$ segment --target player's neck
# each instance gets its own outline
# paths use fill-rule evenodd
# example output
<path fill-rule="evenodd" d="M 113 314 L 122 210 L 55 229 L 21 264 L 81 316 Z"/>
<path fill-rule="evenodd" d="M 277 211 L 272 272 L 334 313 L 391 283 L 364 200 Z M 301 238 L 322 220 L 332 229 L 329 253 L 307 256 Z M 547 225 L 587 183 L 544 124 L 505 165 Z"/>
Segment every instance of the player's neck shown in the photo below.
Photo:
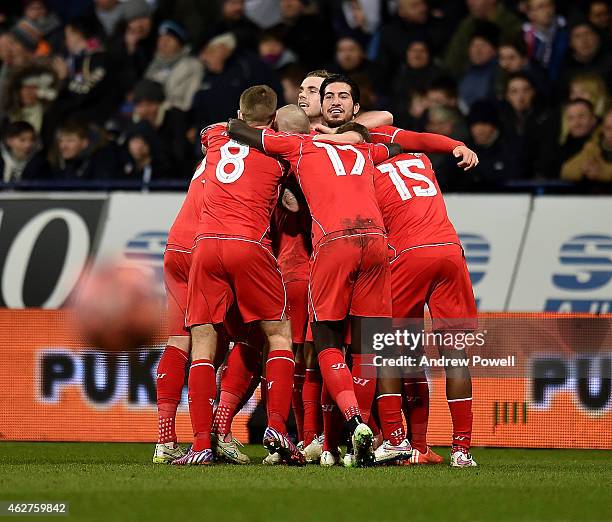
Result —
<path fill-rule="evenodd" d="M 311 117 L 309 118 L 311 130 L 316 125 L 321 125 L 323 122 L 321 115 L 316 117 Z"/>

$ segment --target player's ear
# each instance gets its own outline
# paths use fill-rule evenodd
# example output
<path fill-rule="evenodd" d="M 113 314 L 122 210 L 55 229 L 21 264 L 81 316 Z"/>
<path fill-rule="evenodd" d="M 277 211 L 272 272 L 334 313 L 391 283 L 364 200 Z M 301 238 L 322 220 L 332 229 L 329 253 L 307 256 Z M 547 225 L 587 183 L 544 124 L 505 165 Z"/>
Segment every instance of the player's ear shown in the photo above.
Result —
<path fill-rule="evenodd" d="M 354 105 L 353 114 L 354 118 L 359 113 L 360 109 L 360 105 L 359 103 L 355 103 Z"/>
<path fill-rule="evenodd" d="M 237 118 L 241 120 L 245 120 L 244 119 L 240 110 L 238 110 L 237 113 Z"/>

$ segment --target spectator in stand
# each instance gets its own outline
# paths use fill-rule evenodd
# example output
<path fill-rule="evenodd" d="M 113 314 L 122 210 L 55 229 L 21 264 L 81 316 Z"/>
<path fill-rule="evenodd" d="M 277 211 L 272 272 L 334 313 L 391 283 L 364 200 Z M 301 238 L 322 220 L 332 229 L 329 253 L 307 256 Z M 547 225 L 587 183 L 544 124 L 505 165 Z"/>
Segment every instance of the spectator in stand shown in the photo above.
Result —
<path fill-rule="evenodd" d="M 322 63 L 327 63 L 332 59 L 334 46 L 333 30 L 328 22 L 318 15 L 307 11 L 307 7 L 311 7 L 309 0 L 280 0 L 282 21 L 277 27 L 280 31 L 287 46 L 298 55 L 300 63 L 308 70 L 319 69 Z"/>
<path fill-rule="evenodd" d="M 281 82 L 283 93 L 283 98 L 287 104 L 296 104 L 297 106 L 300 87 L 306 73 L 300 65 L 296 64 L 291 64 L 282 71 L 281 78 Z"/>
<path fill-rule="evenodd" d="M 278 71 L 298 61 L 297 56 L 294 52 L 286 47 L 281 35 L 277 29 L 270 29 L 263 32 L 259 39 L 258 51 L 260 59 L 270 67 Z"/>
<path fill-rule="evenodd" d="M 538 64 L 529 59 L 527 55 L 527 46 L 525 42 L 522 38 L 517 37 L 505 40 L 500 43 L 498 54 L 498 65 L 495 82 L 496 93 L 499 98 L 504 98 L 508 79 L 512 75 L 520 72 L 530 76 L 539 94 L 546 95 L 550 92 L 550 86 L 547 72 Z"/>
<path fill-rule="evenodd" d="M 469 188 L 483 190 L 504 186 L 507 181 L 523 177 L 524 173 L 516 152 L 516 146 L 501 133 L 499 117 L 495 103 L 487 100 L 479 100 L 472 105 L 468 118 L 468 122 L 470 133 L 469 147 L 476 152 L 479 158 L 479 165 L 469 180 Z"/>
<path fill-rule="evenodd" d="M 574 77 L 570 83 L 569 96 L 569 100 L 583 99 L 588 100 L 593 106 L 595 114 L 598 118 L 602 117 L 607 108 L 608 102 L 608 92 L 605 83 L 601 77 L 595 74 L 581 74 Z"/>
<path fill-rule="evenodd" d="M 612 36 L 612 30 L 610 8 L 609 2 L 605 0 L 594 0 L 590 2 L 588 12 L 588 21 L 598 30 L 603 41 L 609 41 Z"/>
<path fill-rule="evenodd" d="M 120 99 L 112 86 L 116 80 L 110 76 L 108 55 L 104 52 L 98 40 L 94 38 L 95 30 L 89 18 L 82 17 L 71 20 L 65 27 L 65 44 L 68 54 L 66 58 L 56 57 L 53 62 L 53 68 L 62 83 L 57 101 L 53 109 L 53 118 L 52 123 L 58 123 L 68 118 L 97 123 L 101 125 L 113 114 Z"/>
<path fill-rule="evenodd" d="M 608 183 L 612 182 L 612 110 L 608 110 L 604 116 L 603 122 L 600 128 L 594 133 L 592 137 L 583 147 L 580 152 L 565 162 L 562 167 L 561 172 L 561 178 L 570 181 L 576 181 L 587 180 L 591 182 L 595 182 Z"/>
<path fill-rule="evenodd" d="M 113 60 L 116 64 L 116 78 L 117 86 L 122 95 L 132 90 L 134 86 L 143 76 L 155 53 L 157 42 L 157 35 L 154 30 L 153 19 L 153 11 L 150 5 L 144 0 L 127 0 L 122 6 L 123 10 L 124 22 L 117 28 L 111 45 Z"/>
<path fill-rule="evenodd" d="M 327 70 L 334 73 L 341 74 L 351 77 L 356 75 L 368 77 L 376 92 L 380 92 L 383 86 L 380 84 L 381 76 L 378 67 L 372 62 L 366 58 L 365 50 L 361 41 L 351 34 L 339 36 L 336 45 L 335 61 L 328 66 Z"/>
<path fill-rule="evenodd" d="M 563 110 L 561 134 L 561 146 L 559 160 L 560 158 L 561 165 L 580 152 L 585 144 L 592 136 L 598 124 L 592 103 L 589 100 L 577 99 L 575 100 L 570 100 L 565 106 Z"/>
<path fill-rule="evenodd" d="M 351 33 L 356 35 L 356 37 L 366 45 L 370 42 L 372 35 L 376 32 L 379 27 L 381 19 L 381 0 L 336 0 L 331 2 L 330 16 L 333 20 L 334 32 L 337 34 L 344 34 Z"/>
<path fill-rule="evenodd" d="M 29 123 L 22 121 L 17 121 L 9 124 L 4 131 L 2 140 L 0 144 L 0 181 L 6 184 L 13 183 L 18 183 L 24 180 L 43 179 L 49 176 L 49 166 L 40 151 L 35 130 Z"/>
<path fill-rule="evenodd" d="M 257 39 L 258 29 L 256 25 L 245 16 L 244 5 L 244 0 L 221 0 L 219 21 L 212 26 L 203 39 L 204 42 L 208 41 L 214 37 L 226 33 L 231 33 L 236 37 L 237 45 L 240 49 L 249 49 L 256 52 L 257 46 Z"/>
<path fill-rule="evenodd" d="M 41 33 L 41 38 L 48 43 L 55 52 L 61 51 L 63 44 L 63 34 L 61 21 L 57 15 L 49 10 L 47 3 L 43 0 L 26 0 L 24 3 L 24 19 L 32 23 Z"/>
<path fill-rule="evenodd" d="M 550 178 L 555 176 L 556 159 L 558 146 L 556 138 L 558 134 L 558 126 L 550 111 L 541 103 L 537 102 L 537 92 L 533 81 L 529 75 L 520 72 L 514 74 L 509 77 L 504 98 L 500 112 L 502 133 L 516 146 L 516 153 L 525 169 L 528 177 L 537 178 Z"/>
<path fill-rule="evenodd" d="M 165 21 L 159 26 L 158 35 L 157 51 L 146 71 L 144 77 L 159 83 L 164 87 L 166 100 L 171 106 L 186 112 L 190 110 L 195 92 L 198 90 L 203 76 L 203 66 L 201 62 L 190 54 L 191 49 L 187 42 L 187 33 L 180 25 L 172 21 Z"/>
<path fill-rule="evenodd" d="M 417 38 L 409 43 L 405 53 L 405 60 L 395 78 L 392 88 L 392 94 L 394 99 L 403 98 L 410 89 L 425 90 L 437 79 L 444 75 L 443 70 L 434 63 L 427 42 L 421 39 Z"/>
<path fill-rule="evenodd" d="M 9 122 L 24 121 L 30 124 L 34 129 L 37 135 L 42 137 L 44 143 L 49 144 L 49 128 L 47 110 L 51 102 L 56 99 L 58 92 L 58 79 L 51 68 L 41 65 L 30 65 L 19 70 L 11 77 L 3 104 L 3 112 Z"/>
<path fill-rule="evenodd" d="M 21 20 L 11 28 L 9 32 L 4 34 L 2 41 L 2 66 L 0 69 L 0 96 L 5 94 L 9 79 L 15 70 L 31 64 L 35 62 L 36 58 L 35 54 L 41 40 L 42 34 L 36 27 L 26 20 Z M 4 118 L 0 112 L 0 121 Z"/>
<path fill-rule="evenodd" d="M 547 70 L 550 80 L 554 82 L 558 76 L 565 60 L 565 55 L 568 47 L 569 39 L 565 18 L 556 14 L 555 0 L 528 0 L 527 5 L 527 14 L 529 22 L 523 25 L 523 35 L 528 47 L 528 56 Z"/>
<path fill-rule="evenodd" d="M 91 14 L 102 29 L 102 33 L 101 36 L 106 40 L 110 39 L 115 33 L 124 16 L 123 7 L 118 0 L 94 0 L 93 12 Z"/>
<path fill-rule="evenodd" d="M 146 186 L 153 180 L 168 178 L 170 170 L 169 165 L 164 162 L 164 158 L 160 156 L 159 151 L 160 150 L 158 138 L 150 125 L 141 122 L 130 129 L 125 138 L 125 156 L 119 178 L 126 181 L 131 180 Z"/>
<path fill-rule="evenodd" d="M 219 1 L 188 0 L 157 0 L 155 4 L 157 6 L 156 15 L 160 19 L 172 19 L 177 21 L 185 28 L 196 46 L 200 44 L 202 36 L 208 33 L 214 22 L 217 20 L 219 12 Z"/>
<path fill-rule="evenodd" d="M 67 121 L 59 127 L 56 137 L 56 148 L 52 161 L 52 174 L 54 178 L 61 181 L 78 182 L 89 182 L 107 179 L 117 168 L 116 159 L 104 147 L 100 134 L 94 129 L 81 122 Z"/>
<path fill-rule="evenodd" d="M 485 21 L 495 24 L 499 28 L 501 38 L 515 37 L 521 35 L 521 23 L 519 18 L 505 7 L 501 1 L 493 0 L 467 0 L 469 15 L 461 21 L 446 50 L 445 62 L 446 68 L 458 77 L 464 73 L 469 64 L 468 53 L 472 36 L 480 22 Z"/>
<path fill-rule="evenodd" d="M 200 52 L 199 57 L 205 67 L 205 74 L 199 90 L 194 97 L 192 110 L 194 118 L 193 127 L 198 130 L 209 124 L 224 120 L 236 114 L 236 102 L 243 90 L 252 85 L 261 84 L 270 85 L 282 99 L 282 90 L 280 84 L 273 71 L 266 66 L 258 57 L 247 52 L 242 52 L 236 48 L 236 38 L 230 32 L 212 39 Z"/>
<path fill-rule="evenodd" d="M 431 85 L 425 90 L 425 95 L 427 106 L 431 106 L 438 105 L 458 110 L 459 110 L 457 84 L 450 76 L 442 76 L 432 81 Z"/>
<path fill-rule="evenodd" d="M 150 135 L 156 135 L 157 143 L 155 147 L 160 163 L 164 165 L 171 165 L 173 177 L 184 178 L 192 171 L 194 161 L 192 149 L 187 138 L 187 134 L 189 126 L 187 116 L 184 112 L 172 107 L 165 99 L 163 88 L 159 83 L 145 79 L 136 84 L 133 95 L 134 105 L 134 112 L 132 120 L 140 131 L 148 126 Z M 127 130 L 128 136 L 134 127 L 130 125 Z"/>
<path fill-rule="evenodd" d="M 382 27 L 380 33 L 380 41 L 378 53 L 378 60 L 388 81 L 392 81 L 395 72 L 400 65 L 405 62 L 405 51 L 413 41 L 425 41 L 429 43 L 432 53 L 436 55 L 441 52 L 448 35 L 445 33 L 445 29 L 438 19 L 431 16 L 426 0 L 399 0 L 397 17 L 393 19 Z"/>
<path fill-rule="evenodd" d="M 468 134 L 465 122 L 462 116 L 458 110 L 440 105 L 433 105 L 428 108 L 427 115 L 426 132 L 440 134 L 451 137 L 456 140 L 465 142 L 468 138 Z M 448 154 L 428 154 L 436 173 L 436 177 L 443 190 L 458 190 L 464 181 L 463 176 L 463 171 L 457 167 L 455 158 Z"/>
<path fill-rule="evenodd" d="M 468 113 L 471 106 L 476 100 L 495 97 L 495 79 L 497 63 L 498 30 L 494 23 L 480 22 L 476 26 L 470 41 L 468 54 L 469 60 L 469 67 L 460 80 L 458 88 L 460 109 L 464 114 Z"/>
<path fill-rule="evenodd" d="M 579 22 L 570 29 L 570 52 L 566 59 L 565 64 L 560 76 L 559 86 L 561 98 L 565 97 L 571 79 L 578 74 L 591 73 L 597 74 L 606 80 L 609 89 L 612 89 L 612 54 L 608 52 L 602 41 L 599 33 L 595 27 L 588 22 Z"/>

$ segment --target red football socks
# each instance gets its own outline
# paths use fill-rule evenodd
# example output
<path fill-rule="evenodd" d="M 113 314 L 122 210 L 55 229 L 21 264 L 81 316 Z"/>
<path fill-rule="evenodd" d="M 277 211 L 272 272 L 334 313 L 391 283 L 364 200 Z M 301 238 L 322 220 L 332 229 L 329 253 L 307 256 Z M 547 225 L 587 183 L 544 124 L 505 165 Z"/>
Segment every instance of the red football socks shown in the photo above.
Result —
<path fill-rule="evenodd" d="M 304 418 L 303 422 L 304 424 L 304 445 L 306 446 L 312 442 L 321 432 L 322 427 L 320 423 L 321 411 L 321 401 L 322 383 L 320 371 L 317 369 L 306 369 L 302 395 L 303 400 Z"/>
<path fill-rule="evenodd" d="M 157 387 L 158 429 L 158 443 L 178 442 L 175 430 L 175 423 L 177 407 L 180 402 L 182 390 L 185 378 L 185 372 L 188 356 L 185 352 L 173 346 L 166 346 L 158 364 L 156 381 Z"/>
<path fill-rule="evenodd" d="M 429 389 L 427 381 L 425 377 L 419 377 L 417 378 L 406 378 L 403 382 L 404 397 L 406 400 L 406 409 L 405 413 L 410 433 L 410 441 L 413 447 L 423 453 L 427 451 L 427 433 L 429 409 Z"/>
<path fill-rule="evenodd" d="M 449 399 L 448 403 L 453 425 L 453 446 L 459 446 L 469 450 L 471 444 L 472 422 L 473 418 L 472 411 L 472 398 Z"/>
<path fill-rule="evenodd" d="M 402 399 L 401 394 L 382 394 L 377 399 L 378 414 L 384 439 L 388 441 L 393 445 L 399 445 L 406 437 L 403 424 L 402 415 Z"/>
<path fill-rule="evenodd" d="M 292 393 L 294 369 L 294 357 L 292 352 L 288 350 L 276 350 L 269 353 L 266 365 L 266 382 L 267 386 L 266 399 L 266 405 L 268 421 L 269 426 L 284 434 L 286 433 L 286 425 L 292 398 Z"/>
<path fill-rule="evenodd" d="M 344 420 L 338 408 L 334 402 L 325 385 L 323 385 L 321 396 L 321 402 L 323 422 L 323 430 L 324 436 L 323 451 L 330 451 L 337 452 L 343 430 Z"/>
<path fill-rule="evenodd" d="M 253 379 L 254 369 L 257 365 L 258 351 L 241 343 L 236 343 L 228 356 L 225 368 L 222 373 L 220 387 L 220 401 L 214 415 L 212 431 L 217 434 L 226 435 L 230 433 L 232 421 L 249 390 Z"/>
<path fill-rule="evenodd" d="M 302 362 L 298 363 L 295 363 L 293 388 L 292 401 L 292 407 L 296 423 L 298 439 L 300 441 L 304 441 L 304 416 L 303 391 L 303 387 L 305 380 L 305 364 Z"/>
<path fill-rule="evenodd" d="M 376 389 L 376 369 L 373 364 L 374 358 L 374 354 L 352 354 L 352 372 L 354 390 L 364 423 L 368 423 L 371 409 Z"/>
<path fill-rule="evenodd" d="M 194 434 L 194 442 L 192 448 L 195 452 L 211 448 L 210 440 L 210 436 L 212 425 L 213 409 L 213 405 L 216 394 L 216 382 L 214 366 L 210 360 L 206 359 L 199 359 L 192 362 L 189 374 L 188 382 L 189 396 L 189 405 L 191 421 Z"/>
<path fill-rule="evenodd" d="M 360 412 L 353 386 L 353 380 L 342 353 L 339 348 L 328 348 L 318 353 L 318 359 L 324 385 L 344 416 L 346 420 L 350 420 L 353 416 L 360 416 Z"/>

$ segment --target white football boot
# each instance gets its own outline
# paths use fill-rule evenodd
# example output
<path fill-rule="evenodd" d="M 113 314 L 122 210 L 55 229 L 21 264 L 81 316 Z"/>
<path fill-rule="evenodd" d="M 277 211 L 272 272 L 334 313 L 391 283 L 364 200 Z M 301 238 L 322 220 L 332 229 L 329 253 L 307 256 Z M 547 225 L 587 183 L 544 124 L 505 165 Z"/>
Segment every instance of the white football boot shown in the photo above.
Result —
<path fill-rule="evenodd" d="M 335 465 L 339 464 L 340 460 L 339 454 L 335 454 L 330 451 L 323 451 L 320 456 L 320 466 L 325 467 L 331 467 Z"/>
<path fill-rule="evenodd" d="M 282 463 L 282 458 L 280 454 L 278 453 L 271 453 L 273 454 L 269 454 L 262 460 L 262 464 L 270 466 L 277 465 L 281 465 Z"/>
<path fill-rule="evenodd" d="M 474 460 L 472 456 L 466 449 L 458 447 L 452 449 L 451 455 L 450 466 L 457 468 L 476 467 L 477 465 L 476 461 Z"/>
<path fill-rule="evenodd" d="M 174 460 L 182 457 L 186 454 L 185 450 L 181 448 L 178 444 L 173 442 L 167 443 L 156 443 L 155 449 L 152 461 L 155 464 L 169 464 Z"/>
<path fill-rule="evenodd" d="M 322 437 L 315 437 L 307 446 L 303 448 L 302 452 L 305 458 L 307 463 L 315 463 L 320 461 L 322 455 L 323 449 L 323 441 Z"/>
<path fill-rule="evenodd" d="M 400 445 L 395 446 L 386 440 L 374 451 L 375 463 L 378 464 L 383 464 L 393 462 L 399 460 L 410 459 L 412 452 L 412 448 L 408 440 L 404 439 Z"/>
<path fill-rule="evenodd" d="M 344 455 L 343 460 L 343 466 L 349 468 L 356 467 L 356 460 L 355 456 L 352 452 L 348 452 Z"/>
<path fill-rule="evenodd" d="M 230 437 L 211 433 L 211 443 L 217 457 L 220 459 L 233 463 L 242 465 L 250 463 L 250 459 L 246 454 L 242 453 L 238 446 L 243 447 L 243 445 L 229 434 Z M 227 437 L 231 440 L 226 441 Z"/>

